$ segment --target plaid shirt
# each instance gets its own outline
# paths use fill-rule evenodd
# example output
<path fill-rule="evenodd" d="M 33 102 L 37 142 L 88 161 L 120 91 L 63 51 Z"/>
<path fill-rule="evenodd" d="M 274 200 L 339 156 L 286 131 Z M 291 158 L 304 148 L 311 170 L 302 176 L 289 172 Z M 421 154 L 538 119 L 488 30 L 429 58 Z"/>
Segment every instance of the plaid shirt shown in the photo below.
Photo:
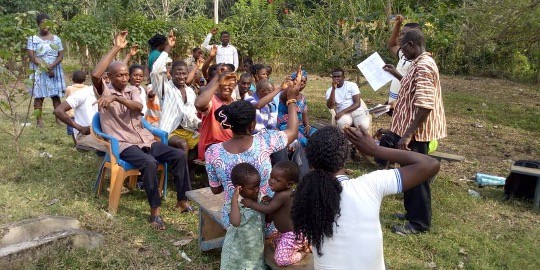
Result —
<path fill-rule="evenodd" d="M 391 127 L 391 131 L 403 137 L 408 127 L 412 124 L 419 107 L 431 110 L 427 118 L 418 128 L 413 135 L 414 140 L 422 142 L 427 142 L 446 137 L 446 123 L 439 77 L 438 67 L 430 54 L 426 52 L 417 57 L 410 65 L 408 73 L 402 78 L 400 92 L 393 115 Z"/>

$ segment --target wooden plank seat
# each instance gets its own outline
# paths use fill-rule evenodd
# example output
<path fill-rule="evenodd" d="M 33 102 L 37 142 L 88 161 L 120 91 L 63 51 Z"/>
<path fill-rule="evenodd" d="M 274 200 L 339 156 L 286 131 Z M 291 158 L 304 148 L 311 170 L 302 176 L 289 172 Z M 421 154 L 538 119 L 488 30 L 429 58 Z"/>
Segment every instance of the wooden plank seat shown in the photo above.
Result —
<path fill-rule="evenodd" d="M 463 156 L 456 155 L 442 152 L 438 151 L 435 151 L 431 153 L 430 152 L 429 156 L 433 157 L 439 160 L 445 160 L 451 162 L 456 162 L 454 161 L 460 162 L 465 160 L 465 157 Z"/>
<path fill-rule="evenodd" d="M 533 209 L 538 210 L 540 209 L 540 169 L 513 165 L 511 167 L 511 172 L 516 173 L 528 175 L 537 177 L 535 192 L 534 198 L 533 201 Z"/>
<path fill-rule="evenodd" d="M 221 222 L 221 212 L 224 202 L 224 198 L 223 194 L 213 194 L 209 187 L 207 188 L 197 189 L 186 192 L 186 196 L 194 203 L 198 206 L 199 212 L 199 226 L 198 230 L 199 238 L 198 240 L 201 250 L 205 251 L 222 247 L 224 238 L 226 232 L 225 228 Z M 296 270 L 313 269 L 313 255 L 309 254 L 302 260 L 296 264 L 285 267 L 278 267 L 274 260 L 274 250 L 270 244 L 265 241 L 265 263 L 272 269 L 283 269 Z"/>

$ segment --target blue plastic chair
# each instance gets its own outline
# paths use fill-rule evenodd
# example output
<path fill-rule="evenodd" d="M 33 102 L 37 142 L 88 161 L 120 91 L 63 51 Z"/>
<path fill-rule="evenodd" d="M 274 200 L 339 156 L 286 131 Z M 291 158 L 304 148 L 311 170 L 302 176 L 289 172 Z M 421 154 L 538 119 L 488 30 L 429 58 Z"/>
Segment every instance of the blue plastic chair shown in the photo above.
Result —
<path fill-rule="evenodd" d="M 99 169 L 96 181 L 94 185 L 94 192 L 99 196 L 101 192 L 105 173 L 105 169 L 109 169 L 111 175 L 109 201 L 108 209 L 111 214 L 115 214 L 117 211 L 124 180 L 129 177 L 129 183 L 127 187 L 134 188 L 137 181 L 137 177 L 140 173 L 137 168 L 120 158 L 119 143 L 117 139 L 103 132 L 101 128 L 100 116 L 99 112 L 94 115 L 91 127 L 91 134 L 100 142 L 108 146 L 108 150 Z M 168 176 L 166 163 L 162 164 L 158 164 L 158 172 L 160 175 L 159 189 L 163 197 L 166 197 L 167 189 L 167 180 Z M 168 133 L 152 126 L 146 120 L 142 120 L 143 127 L 147 129 L 162 142 L 168 144 Z"/>

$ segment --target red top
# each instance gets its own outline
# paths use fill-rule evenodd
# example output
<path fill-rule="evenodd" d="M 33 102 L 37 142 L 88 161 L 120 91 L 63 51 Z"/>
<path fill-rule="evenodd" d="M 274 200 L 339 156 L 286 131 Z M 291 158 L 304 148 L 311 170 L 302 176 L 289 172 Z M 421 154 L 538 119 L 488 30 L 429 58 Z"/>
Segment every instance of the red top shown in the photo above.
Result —
<path fill-rule="evenodd" d="M 205 157 L 204 155 L 206 148 L 210 145 L 226 141 L 232 138 L 232 131 L 229 129 L 223 129 L 220 122 L 214 118 L 214 112 L 224 104 L 221 100 L 220 100 L 214 95 L 211 100 L 209 108 L 206 112 L 201 113 L 202 117 L 202 125 L 200 131 L 200 136 L 198 146 L 198 158 L 204 161 Z"/>

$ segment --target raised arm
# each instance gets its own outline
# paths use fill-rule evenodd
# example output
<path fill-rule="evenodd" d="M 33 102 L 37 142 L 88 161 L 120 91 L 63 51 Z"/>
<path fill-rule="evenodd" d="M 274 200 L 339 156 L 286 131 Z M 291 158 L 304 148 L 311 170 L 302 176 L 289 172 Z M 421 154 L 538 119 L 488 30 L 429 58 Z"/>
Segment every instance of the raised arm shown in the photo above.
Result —
<path fill-rule="evenodd" d="M 127 46 L 127 39 L 128 31 L 123 31 L 116 35 L 113 46 L 106 55 L 102 57 L 102 58 L 96 65 L 91 75 L 92 81 L 98 95 L 102 95 L 103 91 L 103 87 L 102 76 L 107 69 L 109 64 L 110 64 L 118 52 Z"/>
<path fill-rule="evenodd" d="M 288 109 L 288 116 L 287 127 L 284 131 L 288 137 L 288 141 L 287 145 L 291 144 L 298 136 L 298 118 L 296 110 L 297 105 L 296 104 L 296 98 L 297 98 L 300 86 L 299 84 L 294 84 L 293 86 L 289 86 L 287 90 L 287 98 L 286 105 Z"/>
<path fill-rule="evenodd" d="M 402 189 L 407 190 L 429 179 L 437 174 L 440 168 L 440 164 L 437 160 L 426 155 L 414 152 L 395 149 L 378 146 L 370 135 L 366 131 L 349 128 L 345 128 L 344 131 L 347 137 L 361 153 L 392 162 L 398 163 L 402 166 L 398 170 L 400 171 L 402 183 Z"/>
<path fill-rule="evenodd" d="M 262 108 L 272 101 L 276 95 L 280 93 L 281 89 L 281 87 L 279 87 L 273 86 L 273 91 L 265 96 L 266 97 L 261 98 L 254 106 L 256 109 L 260 109 Z M 286 88 L 286 83 L 285 86 Z"/>
<path fill-rule="evenodd" d="M 123 64 L 124 63 L 129 66 L 129 61 L 132 57 L 136 55 L 138 51 L 138 45 L 133 45 L 132 47 L 131 45 L 130 51 L 127 53 L 126 54 L 123 60 Z"/>
<path fill-rule="evenodd" d="M 215 58 L 217 54 L 217 46 L 215 45 L 214 44 L 211 48 L 209 55 L 205 61 L 202 67 L 203 76 L 208 82 L 208 69 L 212 62 Z"/>
<path fill-rule="evenodd" d="M 206 90 L 201 93 L 196 99 L 195 102 L 195 106 L 198 112 L 206 112 L 208 109 L 213 96 L 218 89 L 219 87 L 219 81 L 221 76 L 214 76 L 214 77 L 207 86 Z"/>
<path fill-rule="evenodd" d="M 391 35 L 387 42 L 387 47 L 390 51 L 392 55 L 396 55 L 396 57 L 399 50 L 399 48 L 398 37 L 400 33 L 402 24 L 404 20 L 404 18 L 402 15 L 398 15 L 395 20 L 395 22 L 393 30 Z"/>
<path fill-rule="evenodd" d="M 201 45 L 201 48 L 208 50 L 210 50 L 212 46 L 210 45 L 209 44 L 210 41 L 213 35 L 215 35 L 217 32 L 217 28 L 213 28 L 209 34 L 206 37 Z"/>
<path fill-rule="evenodd" d="M 152 71 L 150 75 L 152 86 L 152 92 L 158 95 L 159 98 L 162 98 L 163 94 L 163 90 L 164 84 L 167 80 L 167 71 L 166 62 L 169 56 L 170 51 L 171 51 L 175 44 L 176 38 L 172 30 L 171 30 L 168 37 L 167 43 L 163 51 L 154 63 L 152 67 Z"/>

